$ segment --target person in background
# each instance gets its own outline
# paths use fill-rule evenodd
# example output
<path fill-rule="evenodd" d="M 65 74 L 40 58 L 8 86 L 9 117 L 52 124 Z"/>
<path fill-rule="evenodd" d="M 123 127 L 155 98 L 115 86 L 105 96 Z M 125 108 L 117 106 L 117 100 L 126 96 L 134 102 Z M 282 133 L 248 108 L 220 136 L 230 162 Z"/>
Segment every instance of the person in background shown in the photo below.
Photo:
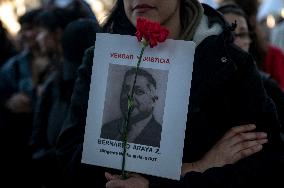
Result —
<path fill-rule="evenodd" d="M 253 28 L 258 27 L 254 24 L 257 24 L 257 18 L 256 16 L 258 12 L 258 10 L 260 3 L 258 0 L 220 0 L 219 2 L 219 6 L 223 6 L 223 5 L 235 3 L 236 4 L 244 11 L 247 16 L 249 24 L 251 24 L 252 29 Z"/>
<path fill-rule="evenodd" d="M 281 182 L 284 168 L 282 144 L 279 133 L 280 127 L 273 102 L 267 95 L 263 87 L 261 79 L 252 57 L 232 44 L 233 40 L 232 29 L 223 18 L 222 15 L 209 6 L 202 5 L 196 0 L 118 0 L 104 25 L 104 31 L 109 33 L 135 35 L 136 18 L 141 17 L 158 22 L 170 31 L 169 39 L 193 40 L 197 45 L 194 57 L 193 70 L 189 103 L 187 128 L 185 134 L 182 171 L 181 181 L 174 181 L 135 174 L 131 174 L 129 179 L 123 180 L 117 175 L 106 173 L 107 182 L 103 180 L 104 172 L 109 170 L 103 168 L 81 164 L 82 149 L 85 128 L 91 78 L 92 74 L 92 67 L 99 68 L 93 60 L 93 47 L 87 51 L 82 65 L 80 66 L 71 101 L 70 110 L 57 143 L 57 155 L 61 162 L 69 172 L 69 183 L 75 187 L 106 187 L 110 188 L 119 187 L 134 188 L 157 187 L 189 187 L 193 188 L 210 187 L 238 187 L 271 185 L 277 182 Z"/>
<path fill-rule="evenodd" d="M 236 28 L 234 32 L 234 43 L 238 46 L 243 50 L 247 52 L 249 51 L 250 44 L 251 42 L 248 23 L 246 16 L 243 10 L 235 4 L 226 4 L 226 5 L 219 7 L 217 10 L 223 14 L 226 21 L 231 24 L 236 24 Z M 277 82 L 274 79 L 273 80 L 269 74 L 263 72 L 263 71 L 259 70 L 263 83 L 265 89 L 268 95 L 272 99 L 275 104 L 279 120 L 280 120 L 281 125 L 281 129 L 282 135 L 284 132 L 284 94 Z"/>
<path fill-rule="evenodd" d="M 41 59 L 36 40 L 37 28 L 35 24 L 35 20 L 42 9 L 35 9 L 26 13 L 19 18 L 19 21 L 21 25 L 21 29 L 19 35 L 20 40 L 23 47 L 21 52 L 7 61 L 0 71 L 0 117 L 1 115 L 5 122 L 0 124 L 1 128 L 0 135 L 2 152 L 1 157 L 1 170 L 5 169 L 3 166 L 7 167 L 5 174 L 10 175 L 15 178 L 24 177 L 24 183 L 21 184 L 19 181 L 10 181 L 9 186 L 13 187 L 19 184 L 25 186 L 25 182 L 30 180 L 30 174 L 26 172 L 31 163 L 30 159 L 31 159 L 28 143 L 30 136 L 32 125 L 33 109 L 36 98 L 34 94 L 34 90 L 36 86 L 36 70 L 34 69 L 38 62 L 38 58 Z"/>
<path fill-rule="evenodd" d="M 52 8 L 45 9 L 39 16 L 37 20 L 38 32 L 36 39 L 39 45 L 40 53 L 41 51 L 42 56 L 46 57 L 47 63 L 43 66 L 44 68 L 39 77 L 37 91 L 37 95 L 40 96 L 45 84 L 48 83 L 49 77 L 53 77 L 54 73 L 60 69 L 61 64 L 63 60 L 61 41 L 62 34 L 65 28 L 68 24 L 74 20 L 81 18 L 81 15 L 77 14 L 77 12 L 69 9 L 54 7 L 50 7 Z"/>
<path fill-rule="evenodd" d="M 240 8 L 235 4 L 227 4 L 225 5 L 220 7 L 216 10 L 222 13 L 224 17 L 227 22 L 235 27 L 234 34 L 234 44 L 239 47 L 243 50 L 247 52 L 249 52 L 249 48 L 252 41 L 251 40 L 248 23 L 247 22 L 245 13 L 243 12 L 241 8 Z"/>
<path fill-rule="evenodd" d="M 244 11 L 247 16 L 247 19 L 249 24 L 249 28 L 251 35 L 252 40 L 249 51 L 252 55 L 256 61 L 258 68 L 271 75 L 272 78 L 277 81 L 279 85 L 282 90 L 284 89 L 284 55 L 280 49 L 270 44 L 269 37 L 265 31 L 268 28 L 264 28 L 257 20 L 257 14 L 259 6 L 259 0 L 222 0 L 221 6 L 227 3 L 236 3 Z"/>
<path fill-rule="evenodd" d="M 35 173 L 37 173 L 40 184 L 48 188 L 59 187 L 63 187 L 63 177 L 60 166 L 57 161 L 56 157 L 55 148 L 56 141 L 67 114 L 70 103 L 71 96 L 76 76 L 76 70 L 81 63 L 84 51 L 95 43 L 96 33 L 100 31 L 99 25 L 92 19 L 79 19 L 68 24 L 63 33 L 60 42 L 63 54 L 63 62 L 58 70 L 49 80 L 48 84 L 46 84 L 41 96 L 38 101 L 35 112 L 34 122 L 30 144 L 32 148 L 32 156 L 35 168 Z M 80 37 L 77 37 L 83 33 L 85 34 Z"/>

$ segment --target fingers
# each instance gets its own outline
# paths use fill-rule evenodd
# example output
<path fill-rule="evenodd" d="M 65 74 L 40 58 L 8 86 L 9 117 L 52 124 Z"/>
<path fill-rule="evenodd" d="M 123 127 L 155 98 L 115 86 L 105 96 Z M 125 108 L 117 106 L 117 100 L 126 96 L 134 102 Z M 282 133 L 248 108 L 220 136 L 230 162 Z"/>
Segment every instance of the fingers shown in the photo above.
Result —
<path fill-rule="evenodd" d="M 232 147 L 232 152 L 236 154 L 234 154 L 234 159 L 231 161 L 234 162 L 235 162 L 247 157 L 256 153 L 262 150 L 264 144 L 268 142 L 268 139 L 264 138 L 265 139 L 252 140 L 240 142 Z"/>
<path fill-rule="evenodd" d="M 139 188 L 149 188 L 149 181 L 140 175 L 138 174 L 131 174 L 129 178 L 125 180 L 120 179 L 120 176 L 116 175 L 112 175 L 108 173 L 105 173 L 106 178 L 109 180 L 106 184 L 106 188 L 134 188 L 132 187 Z"/>
<path fill-rule="evenodd" d="M 262 150 L 263 146 L 258 144 L 259 145 L 256 145 L 252 147 L 242 150 L 237 153 L 236 152 L 235 158 L 236 156 L 236 161 L 240 160 L 241 159 L 245 158 Z"/>
<path fill-rule="evenodd" d="M 123 181 L 121 180 L 119 175 L 113 175 L 107 172 L 105 172 L 105 176 L 108 182 L 106 184 L 106 188 L 124 188 L 125 186 Z"/>
<path fill-rule="evenodd" d="M 251 132 L 257 127 L 253 124 L 249 124 L 247 125 L 243 125 L 232 128 L 207 152 L 201 161 L 201 167 L 205 170 L 212 167 L 221 167 L 227 164 L 232 164 L 261 150 L 262 149 L 262 145 L 268 142 L 267 138 L 267 134 L 263 132 Z"/>
<path fill-rule="evenodd" d="M 115 180 L 116 179 L 120 179 L 120 176 L 118 175 L 113 175 L 107 172 L 105 172 L 105 176 L 108 181 Z"/>
<path fill-rule="evenodd" d="M 105 172 L 105 177 L 107 180 L 108 181 L 112 180 L 112 178 L 113 178 L 111 174 L 107 172 Z"/>
<path fill-rule="evenodd" d="M 247 141 L 239 143 L 234 146 L 232 150 L 233 150 L 233 152 L 237 153 L 243 150 L 249 149 L 251 148 L 258 147 L 258 145 L 262 145 L 268 142 L 268 140 L 266 139 L 261 139 L 259 140 Z"/>
<path fill-rule="evenodd" d="M 247 133 L 241 133 L 236 135 L 231 138 L 227 138 L 230 139 L 230 143 L 233 147 L 233 145 L 247 141 L 260 140 L 265 139 L 267 138 L 267 134 L 263 132 L 251 132 Z"/>
<path fill-rule="evenodd" d="M 237 134 L 248 132 L 249 132 L 255 129 L 257 127 L 253 124 L 249 124 L 245 125 L 242 125 L 231 128 L 224 136 L 223 139 L 227 139 Z"/>

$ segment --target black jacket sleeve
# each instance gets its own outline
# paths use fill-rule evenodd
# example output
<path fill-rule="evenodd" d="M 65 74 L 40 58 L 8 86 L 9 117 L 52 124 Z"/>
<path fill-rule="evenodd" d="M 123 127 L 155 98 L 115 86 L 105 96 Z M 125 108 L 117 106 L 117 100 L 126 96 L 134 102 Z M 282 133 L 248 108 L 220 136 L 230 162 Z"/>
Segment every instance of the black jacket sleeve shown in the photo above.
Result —
<path fill-rule="evenodd" d="M 277 110 L 278 117 L 281 125 L 282 132 L 284 133 L 284 93 L 277 82 L 267 75 L 266 75 L 263 73 L 261 74 L 262 78 L 264 87 L 268 95 L 273 101 Z"/>

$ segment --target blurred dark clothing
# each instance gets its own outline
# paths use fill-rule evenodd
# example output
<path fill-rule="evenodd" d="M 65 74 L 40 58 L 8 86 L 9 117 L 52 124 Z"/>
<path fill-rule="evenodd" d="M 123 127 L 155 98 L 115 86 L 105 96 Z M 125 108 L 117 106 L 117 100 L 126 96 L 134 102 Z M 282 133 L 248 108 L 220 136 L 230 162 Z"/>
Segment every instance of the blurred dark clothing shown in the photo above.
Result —
<path fill-rule="evenodd" d="M 7 109 L 6 104 L 9 99 L 15 94 L 21 92 L 27 95 L 30 99 L 34 99 L 34 90 L 32 81 L 32 77 L 30 67 L 30 55 L 28 52 L 24 52 L 12 58 L 1 68 L 0 73 L 0 98 L 1 112 L 3 120 L 7 124 L 1 124 L 1 129 L 7 129 L 11 131 L 10 133 L 13 134 L 15 131 L 22 135 L 15 138 L 16 140 L 24 136 L 25 144 L 29 136 L 27 135 L 31 128 L 32 122 L 32 113 L 16 114 Z M 6 130 L 0 133 L 5 137 L 12 136 L 5 134 Z M 19 142 L 20 146 L 24 142 Z"/>
<path fill-rule="evenodd" d="M 8 98 L 14 93 L 18 92 L 22 92 L 26 93 L 29 97 L 33 97 L 33 85 L 32 81 L 31 64 L 31 55 L 29 52 L 25 51 L 12 58 L 1 68 L 0 77 L 1 80 L 0 85 L 1 92 L 0 95 L 1 104 L 5 103 Z"/>
<path fill-rule="evenodd" d="M 60 131 L 66 116 L 69 106 L 74 83 L 74 80 L 62 80 L 58 78 L 59 76 L 58 72 L 54 72 L 47 80 L 44 85 L 43 92 L 36 105 L 34 123 L 32 132 L 32 136 L 30 144 L 32 147 L 32 158 L 34 162 L 36 167 L 41 174 L 40 175 L 41 180 L 46 187 L 58 187 L 62 186 L 61 181 L 61 173 L 58 162 L 57 163 L 55 152 L 55 144 Z"/>
<path fill-rule="evenodd" d="M 29 53 L 24 52 L 12 58 L 1 68 L 0 75 L 0 116 L 1 120 L 0 129 L 0 146 L 2 150 L 0 158 L 0 163 L 2 174 L 7 175 L 6 179 L 13 177 L 15 179 L 22 178 L 28 181 L 29 177 L 28 169 L 30 165 L 31 159 L 30 155 L 30 151 L 28 147 L 28 143 L 31 131 L 32 125 L 32 112 L 24 113 L 14 113 L 7 109 L 6 104 L 9 99 L 15 94 L 21 92 L 26 94 L 32 100 L 33 96 L 33 88 L 31 75 L 30 68 L 30 61 Z M 21 184 L 17 181 L 13 181 L 8 184 L 12 186 L 14 185 Z M 21 185 L 27 185 L 22 183 Z"/>
<path fill-rule="evenodd" d="M 29 52 L 25 51 L 13 57 L 1 68 L 0 73 L 0 98 L 1 114 L 5 114 L 3 115 L 4 121 L 8 124 L 2 124 L 0 128 L 6 128 L 20 130 L 15 128 L 21 126 L 22 129 L 26 126 L 31 126 L 32 122 L 32 112 L 28 113 L 20 114 L 16 114 L 7 109 L 6 104 L 9 99 L 16 93 L 22 93 L 31 99 L 32 102 L 35 101 L 35 97 L 34 88 L 32 80 L 31 65 L 31 55 Z M 21 121 L 21 118 L 19 119 L 16 117 L 23 117 L 26 121 Z M 31 103 L 31 108 L 32 110 L 34 105 L 35 104 Z M 22 125 L 17 125 L 20 121 Z M 12 124 L 13 125 L 17 126 L 13 128 Z"/>
<path fill-rule="evenodd" d="M 268 96 L 272 99 L 275 105 L 277 111 L 279 122 L 280 120 L 281 128 L 281 132 L 284 133 L 284 93 L 282 89 L 280 88 L 278 83 L 268 74 L 261 71 L 260 70 L 261 79 L 262 77 L 263 84 Z"/>
<path fill-rule="evenodd" d="M 0 55 L 0 69 L 6 61 L 13 56 L 16 55 L 17 51 L 15 47 L 9 38 L 6 29 L 3 28 L 1 21 L 0 22 Z"/>

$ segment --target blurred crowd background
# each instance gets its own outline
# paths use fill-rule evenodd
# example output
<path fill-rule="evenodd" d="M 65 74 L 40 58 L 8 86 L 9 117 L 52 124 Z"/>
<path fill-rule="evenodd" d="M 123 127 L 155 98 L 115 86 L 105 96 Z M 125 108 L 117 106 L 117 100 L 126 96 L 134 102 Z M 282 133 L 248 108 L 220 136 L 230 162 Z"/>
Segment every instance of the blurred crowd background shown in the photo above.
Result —
<path fill-rule="evenodd" d="M 5 28 L 6 28 L 11 36 L 14 37 L 16 36 L 20 29 L 20 25 L 18 21 L 18 18 L 29 10 L 34 9 L 52 2 L 54 4 L 59 7 L 63 7 L 68 6 L 72 0 L 0 0 L 0 20 Z M 267 27 L 267 31 L 271 32 L 284 18 L 284 0 L 258 0 L 259 8 L 257 14 L 257 20 L 263 24 Z M 81 0 L 87 2 L 90 6 L 95 14 L 98 21 L 102 23 L 106 16 L 108 12 L 112 7 L 115 0 Z M 208 4 L 216 9 L 223 0 L 200 0 L 200 2 Z"/>
<path fill-rule="evenodd" d="M 28 11 L 50 3 L 54 3 L 56 6 L 60 7 L 64 7 L 71 3 L 71 0 L 0 0 L 0 19 L 4 26 L 6 27 L 10 34 L 14 36 L 20 29 L 20 25 L 18 21 L 19 16 L 23 15 L 24 13 Z M 111 8 L 113 5 L 114 0 L 83 0 L 86 1 L 90 5 L 95 14 L 98 19 L 102 21 L 107 13 Z"/>
<path fill-rule="evenodd" d="M 62 176 L 59 165 L 56 159 L 56 142 L 67 114 L 76 77 L 76 72 L 82 61 L 84 51 L 95 43 L 96 32 L 101 32 L 101 26 L 116 0 L 0 0 L 0 146 L 1 150 L 0 161 L 0 172 L 5 172 L 0 182 L 0 188 L 8 182 L 11 187 L 60 187 Z M 284 125 L 284 22 L 284 0 L 204 0 L 200 1 L 217 9 L 222 3 L 235 2 L 240 6 L 247 16 L 249 27 L 242 31 L 234 31 L 235 37 L 248 45 L 249 50 L 262 73 L 264 82 L 269 81 L 265 89 L 275 103 L 281 124 Z M 20 178 L 24 181 L 11 181 L 6 177 Z M 282 126 L 282 135 L 284 135 L 284 126 Z M 31 173 L 27 173 L 27 169 L 32 169 Z"/>
<path fill-rule="evenodd" d="M 47 3 L 50 0 L 0 0 L 0 17 L 1 21 L 5 23 L 10 31 L 14 32 L 19 30 L 19 26 L 17 23 L 17 18 L 24 13 L 30 9 L 37 8 L 42 5 Z M 279 19 L 284 17 L 284 0 L 258 0 L 260 7 L 258 14 L 258 20 L 266 20 L 268 24 L 272 29 L 275 25 Z M 115 0 L 84 0 L 89 3 L 96 15 L 98 20 L 102 20 L 106 14 L 111 8 Z M 223 0 L 200 0 L 200 2 L 208 4 L 217 9 L 218 4 Z M 59 6 L 65 6 L 72 1 L 69 0 L 53 0 Z"/>

